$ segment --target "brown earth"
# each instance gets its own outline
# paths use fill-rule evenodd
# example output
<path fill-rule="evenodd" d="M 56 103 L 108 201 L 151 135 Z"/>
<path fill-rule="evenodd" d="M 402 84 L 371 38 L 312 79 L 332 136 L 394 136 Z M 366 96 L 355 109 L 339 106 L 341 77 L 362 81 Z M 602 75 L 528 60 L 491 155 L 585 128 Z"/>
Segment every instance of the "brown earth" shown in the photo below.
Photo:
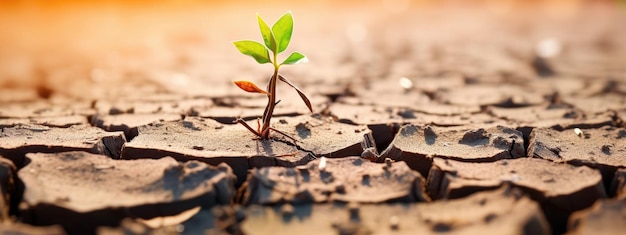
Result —
<path fill-rule="evenodd" d="M 456 1 L 299 1 L 238 1 L 12 1 L 0 6 L 0 223 L 0 233 L 33 234 L 498 234 L 618 234 L 623 231 L 626 190 L 626 30 L 626 4 L 620 0 Z M 241 118 L 255 129 L 267 102 L 264 95 L 245 93 L 232 84 L 232 80 L 249 80 L 263 86 L 271 74 L 270 66 L 258 64 L 237 52 L 230 41 L 242 39 L 260 40 L 255 11 L 271 23 L 287 10 L 293 11 L 296 24 L 289 52 L 297 50 L 308 56 L 310 63 L 281 67 L 281 72 L 309 96 L 314 112 L 310 114 L 297 93 L 280 82 L 272 127 L 285 133 L 274 132 L 270 140 L 261 140 L 233 120 Z"/>

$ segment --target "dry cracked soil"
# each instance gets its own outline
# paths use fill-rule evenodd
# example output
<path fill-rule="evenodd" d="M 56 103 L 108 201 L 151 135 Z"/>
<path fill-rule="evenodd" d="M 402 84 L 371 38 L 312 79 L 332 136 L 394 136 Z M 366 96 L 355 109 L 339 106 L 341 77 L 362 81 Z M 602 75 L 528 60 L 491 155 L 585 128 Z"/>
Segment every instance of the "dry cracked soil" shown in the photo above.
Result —
<path fill-rule="evenodd" d="M 268 1 L 89 1 L 5 1 L 0 8 L 0 234 L 506 234 L 623 234 L 626 229 L 626 27 L 626 4 L 622 1 L 373 1 Z M 265 107 L 267 96 L 242 92 L 232 84 L 232 80 L 250 80 L 264 85 L 272 71 L 237 52 L 230 41 L 247 38 L 259 40 L 255 11 L 271 22 L 290 8 L 297 22 L 290 47 L 309 56 L 310 63 L 280 69 L 309 96 L 314 112 L 309 112 L 296 92 L 280 83 L 272 127 L 291 137 L 274 133 L 271 139 L 261 140 L 235 121 L 240 117 L 254 128 Z"/>

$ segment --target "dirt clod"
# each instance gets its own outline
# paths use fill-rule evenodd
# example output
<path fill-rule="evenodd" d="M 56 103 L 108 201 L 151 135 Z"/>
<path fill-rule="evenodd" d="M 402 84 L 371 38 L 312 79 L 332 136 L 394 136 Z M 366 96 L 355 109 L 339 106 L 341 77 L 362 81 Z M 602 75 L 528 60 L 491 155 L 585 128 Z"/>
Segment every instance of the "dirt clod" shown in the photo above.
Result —
<path fill-rule="evenodd" d="M 197 162 L 180 163 L 171 158 L 134 160 L 135 161 L 118 161 L 102 155 L 97 155 L 84 152 L 66 152 L 55 154 L 27 154 L 30 163 L 18 174 L 25 184 L 22 212 L 30 223 L 42 225 L 49 224 L 61 224 L 70 233 L 92 233 L 96 227 L 101 225 L 116 226 L 125 218 L 150 218 L 175 215 L 201 204 L 207 208 L 217 205 L 230 203 L 235 195 L 234 183 L 235 177 L 227 166 L 220 168 Z M 100 219 L 77 224 L 71 219 L 78 217 L 91 217 Z M 102 169 L 95 169 L 99 165 L 112 165 L 116 167 Z M 54 216 L 56 211 L 64 211 L 67 217 Z M 41 183 L 53 180 L 59 184 Z M 54 169 L 63 167 L 61 171 Z"/>
<path fill-rule="evenodd" d="M 339 201 L 337 202 L 354 202 L 369 203 L 387 201 L 398 201 L 403 202 L 426 201 L 430 200 L 422 190 L 424 180 L 418 173 L 411 170 L 402 162 L 395 162 L 392 167 L 385 171 L 380 167 L 385 165 L 363 160 L 359 157 L 348 157 L 337 159 L 327 159 L 326 171 L 310 170 L 305 173 L 301 171 L 295 171 L 293 175 L 287 174 L 287 169 L 283 167 L 270 167 L 253 169 L 248 179 L 248 184 L 242 193 L 244 204 L 270 204 L 282 202 L 301 203 Z M 319 165 L 322 160 L 316 159 L 308 164 L 308 167 Z M 296 195 L 303 195 L 297 198 Z"/>

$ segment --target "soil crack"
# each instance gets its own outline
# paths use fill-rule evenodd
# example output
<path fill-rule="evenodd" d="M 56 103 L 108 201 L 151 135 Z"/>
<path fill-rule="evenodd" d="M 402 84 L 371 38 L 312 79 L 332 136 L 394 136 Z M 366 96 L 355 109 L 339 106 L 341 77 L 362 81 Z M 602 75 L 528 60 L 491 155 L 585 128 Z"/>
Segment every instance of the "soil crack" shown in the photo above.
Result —
<path fill-rule="evenodd" d="M 272 140 L 286 144 L 289 146 L 292 146 L 296 148 L 297 150 L 302 151 L 306 153 L 312 157 L 313 159 L 317 159 L 317 156 L 310 150 L 308 150 L 302 147 L 296 143 L 298 141 L 292 141 L 294 142 L 285 139 L 285 137 L 281 138 L 273 137 L 270 139 Z"/>
<path fill-rule="evenodd" d="M 515 139 L 511 139 L 511 142 L 510 147 L 508 151 L 510 158 L 512 159 L 514 158 L 513 153 L 513 151 L 515 147 Z M 526 149 L 523 151 L 525 151 L 525 155 L 527 155 L 526 153 Z"/>

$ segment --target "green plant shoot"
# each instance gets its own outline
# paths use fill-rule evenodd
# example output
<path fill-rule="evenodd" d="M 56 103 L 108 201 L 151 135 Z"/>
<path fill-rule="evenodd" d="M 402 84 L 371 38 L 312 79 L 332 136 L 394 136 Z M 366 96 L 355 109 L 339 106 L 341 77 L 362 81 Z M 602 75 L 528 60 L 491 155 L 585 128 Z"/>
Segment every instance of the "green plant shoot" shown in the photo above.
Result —
<path fill-rule="evenodd" d="M 244 40 L 232 42 L 235 46 L 242 54 L 250 56 L 259 64 L 272 63 L 274 70 L 273 75 L 271 76 L 267 87 L 267 91 L 260 88 L 250 81 L 234 81 L 234 84 L 246 92 L 259 93 L 265 94 L 268 98 L 268 102 L 262 117 L 262 123 L 259 122 L 257 130 L 252 129 L 243 119 L 238 119 L 237 122 L 243 125 L 249 130 L 263 140 L 269 139 L 270 129 L 293 139 L 284 133 L 271 127 L 270 124 L 274 109 L 278 102 L 276 98 L 276 89 L 277 81 L 279 80 L 294 88 L 310 111 L 313 111 L 310 101 L 304 93 L 288 79 L 278 73 L 281 66 L 308 62 L 307 57 L 298 52 L 293 52 L 279 64 L 277 55 L 286 50 L 290 42 L 293 31 L 293 14 L 289 11 L 284 14 L 273 24 L 271 28 L 267 25 L 260 15 L 257 14 L 257 18 L 264 43 L 248 40 Z"/>

